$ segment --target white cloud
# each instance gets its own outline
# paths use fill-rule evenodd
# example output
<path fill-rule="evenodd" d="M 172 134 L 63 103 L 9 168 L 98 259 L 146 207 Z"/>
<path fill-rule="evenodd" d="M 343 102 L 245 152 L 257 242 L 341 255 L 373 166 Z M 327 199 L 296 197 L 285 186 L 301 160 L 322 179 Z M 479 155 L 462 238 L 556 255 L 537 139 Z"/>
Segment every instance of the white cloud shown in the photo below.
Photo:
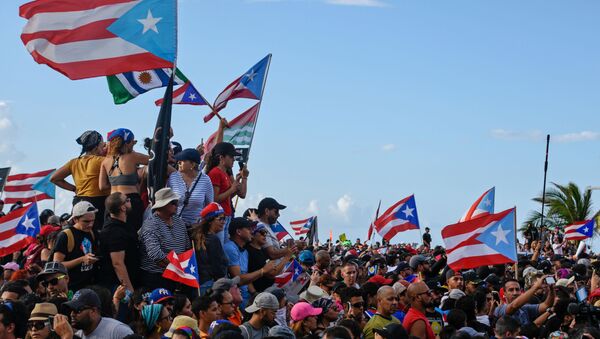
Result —
<path fill-rule="evenodd" d="M 9 101 L 0 100 L 0 159 L 4 159 L 0 164 L 0 166 L 14 166 L 14 164 L 19 162 L 25 158 L 25 154 L 18 149 L 14 143 L 14 141 L 18 127 L 14 122 L 11 113 Z"/>
<path fill-rule="evenodd" d="M 513 131 L 502 129 L 495 129 L 491 131 L 491 136 L 496 139 L 512 141 L 545 141 L 545 134 L 538 130 L 526 131 Z M 600 140 L 600 133 L 591 131 L 583 131 L 579 132 L 575 132 L 562 134 L 551 134 L 551 141 L 562 143 L 586 141 Z"/>
<path fill-rule="evenodd" d="M 352 6 L 373 7 L 386 7 L 390 5 L 380 0 L 326 0 L 325 2 L 329 4 L 336 5 Z"/>
<path fill-rule="evenodd" d="M 382 150 L 387 152 L 392 151 L 396 149 L 396 145 L 394 144 L 387 144 L 383 145 L 381 149 L 382 149 Z"/>
<path fill-rule="evenodd" d="M 347 194 L 344 194 L 343 196 L 338 199 L 335 206 L 329 206 L 329 208 L 330 212 L 334 215 L 342 218 L 347 221 L 349 220 L 349 213 L 351 209 L 351 208 L 354 204 L 354 202 L 351 197 Z"/>
<path fill-rule="evenodd" d="M 72 201 L 74 196 L 73 192 L 61 189 L 62 188 L 56 188 L 56 204 L 54 209 L 55 213 L 59 215 L 63 213 L 71 213 L 72 207 Z"/>
<path fill-rule="evenodd" d="M 319 214 L 318 201 L 313 199 L 313 200 L 310 201 L 308 206 L 306 210 L 308 214 L 315 215 Z"/>

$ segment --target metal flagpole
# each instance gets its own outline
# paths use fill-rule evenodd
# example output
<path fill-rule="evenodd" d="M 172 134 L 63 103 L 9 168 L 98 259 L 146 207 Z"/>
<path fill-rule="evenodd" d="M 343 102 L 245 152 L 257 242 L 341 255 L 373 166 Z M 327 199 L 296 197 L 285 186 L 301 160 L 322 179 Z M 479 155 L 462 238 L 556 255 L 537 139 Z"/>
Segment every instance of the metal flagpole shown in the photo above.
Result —
<path fill-rule="evenodd" d="M 517 253 L 516 249 L 517 243 L 517 234 L 516 230 L 517 230 L 516 224 L 517 226 L 516 215 L 516 206 L 514 206 L 514 222 L 513 220 L 514 226 L 514 230 L 513 228 L 514 233 L 515 249 L 515 253 Z M 516 261 L 514 265 L 515 273 L 515 279 L 517 280 L 519 279 L 518 274 L 518 263 L 517 265 L 518 260 Z"/>
<path fill-rule="evenodd" d="M 546 145 L 546 150 L 544 168 L 543 193 L 542 191 L 542 204 L 541 211 L 540 228 L 541 250 L 544 250 L 545 235 L 542 231 L 542 227 L 544 227 L 544 214 L 545 200 L 546 184 L 548 165 L 549 141 L 550 143 L 550 134 L 547 134 Z"/>

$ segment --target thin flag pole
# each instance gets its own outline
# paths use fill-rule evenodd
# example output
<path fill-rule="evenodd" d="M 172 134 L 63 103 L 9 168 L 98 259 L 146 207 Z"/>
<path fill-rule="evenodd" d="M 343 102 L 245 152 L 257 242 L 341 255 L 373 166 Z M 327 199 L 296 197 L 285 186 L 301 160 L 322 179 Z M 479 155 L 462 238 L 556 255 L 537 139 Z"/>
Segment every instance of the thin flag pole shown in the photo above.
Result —
<path fill-rule="evenodd" d="M 194 253 L 194 257 L 196 252 L 195 247 L 195 239 L 192 239 L 191 244 L 192 242 L 192 249 Z M 198 296 L 201 296 L 200 281 L 198 281 Z"/>
<path fill-rule="evenodd" d="M 517 247 L 517 231 L 516 227 L 517 223 L 516 214 L 516 206 L 514 206 L 514 219 L 513 223 L 514 227 L 513 231 L 514 235 L 515 253 L 517 252 L 516 245 Z M 517 280 L 519 279 L 518 272 L 518 265 L 516 261 L 514 265 L 515 275 L 515 279 Z"/>
<path fill-rule="evenodd" d="M 547 134 L 546 143 L 546 148 L 544 168 L 544 178 L 543 182 L 542 201 L 541 211 L 540 226 L 540 234 L 542 250 L 544 249 L 545 236 L 542 232 L 542 227 L 544 227 L 544 213 L 545 201 L 546 185 L 548 165 L 549 141 L 550 143 L 550 134 Z"/>
<path fill-rule="evenodd" d="M 374 222 L 378 219 L 379 215 L 380 208 L 381 204 L 381 199 L 380 199 L 376 213 L 375 218 L 371 224 L 372 228 L 371 234 L 371 238 L 369 239 L 370 243 L 371 248 L 372 247 L 374 238 L 374 234 L 372 233 L 378 233 L 376 230 Z"/>
<path fill-rule="evenodd" d="M 263 97 L 264 97 L 264 92 L 266 85 L 272 57 L 272 54 L 269 54 L 269 57 L 267 65 L 265 72 L 265 75 L 262 88 L 261 89 L 261 94 L 257 109 L 255 121 L 253 128 L 252 134 L 249 147 L 248 150 L 248 158 L 249 160 L 249 156 L 252 145 L 256 127 L 258 122 L 259 115 Z"/>

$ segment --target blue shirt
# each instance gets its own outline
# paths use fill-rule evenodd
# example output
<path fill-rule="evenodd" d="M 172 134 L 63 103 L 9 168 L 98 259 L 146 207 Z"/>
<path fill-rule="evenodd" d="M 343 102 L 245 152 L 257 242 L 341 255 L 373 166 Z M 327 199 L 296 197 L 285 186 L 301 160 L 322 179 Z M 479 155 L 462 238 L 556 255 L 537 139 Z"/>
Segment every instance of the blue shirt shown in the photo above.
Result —
<path fill-rule="evenodd" d="M 539 315 L 539 304 L 525 304 L 514 313 L 510 316 L 517 320 L 522 326 L 532 323 Z M 494 314 L 497 319 L 505 315 L 506 315 L 507 304 L 502 304 L 495 309 Z"/>
<path fill-rule="evenodd" d="M 224 251 L 228 259 L 228 267 L 239 266 L 240 270 L 240 274 L 248 274 L 248 252 L 244 248 L 240 248 L 234 241 L 229 241 L 224 244 Z M 243 305 L 245 305 L 250 297 L 247 284 L 240 287 L 240 291 L 242 296 L 244 300 Z"/>

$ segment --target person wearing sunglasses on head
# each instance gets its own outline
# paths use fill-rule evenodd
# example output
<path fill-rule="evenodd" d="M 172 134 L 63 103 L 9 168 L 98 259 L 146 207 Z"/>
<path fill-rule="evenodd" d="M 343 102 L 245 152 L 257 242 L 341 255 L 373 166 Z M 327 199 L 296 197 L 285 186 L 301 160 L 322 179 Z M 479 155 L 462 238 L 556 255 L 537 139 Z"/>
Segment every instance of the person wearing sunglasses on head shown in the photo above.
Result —
<path fill-rule="evenodd" d="M 165 268 L 169 263 L 167 256 L 171 250 L 177 253 L 182 253 L 192 248 L 186 225 L 185 223 L 177 214 L 179 196 L 170 188 L 162 188 L 155 193 L 155 200 L 152 206 L 152 215 L 145 220 L 143 226 L 139 231 L 141 263 L 141 274 L 140 281 L 144 281 L 144 286 L 153 289 L 162 287 L 167 289 L 174 290 L 176 286 L 175 282 L 162 277 Z"/>
<path fill-rule="evenodd" d="M 101 301 L 97 294 L 92 289 L 81 289 L 74 294 L 72 300 L 63 304 L 70 312 L 72 327 L 77 330 L 76 335 L 83 339 L 92 338 L 121 339 L 126 336 L 133 333 L 130 327 L 114 319 L 106 317 L 102 317 L 101 312 Z"/>
<path fill-rule="evenodd" d="M 264 246 L 267 242 L 268 232 L 264 224 L 256 224 L 252 230 L 252 241 L 246 245 L 245 248 L 248 253 L 248 271 L 251 272 L 263 269 L 269 260 L 269 256 L 267 251 Z M 291 261 L 291 253 L 282 259 L 284 260 L 275 261 L 276 265 L 272 271 L 266 272 L 259 278 L 251 282 L 248 286 L 250 293 L 256 294 L 264 291 L 275 283 L 275 276 L 281 273 L 285 265 Z"/>
<path fill-rule="evenodd" d="M 69 285 L 70 279 L 67 270 L 63 264 L 59 262 L 55 262 L 51 261 L 46 263 L 42 272 L 37 275 L 36 279 L 45 290 L 45 294 L 48 299 L 53 298 L 60 298 L 69 299 L 72 297 L 72 293 L 69 289 Z"/>
<path fill-rule="evenodd" d="M 200 295 L 203 295 L 213 284 L 217 280 L 226 276 L 228 261 L 219 238 L 216 234 L 223 231 L 225 223 L 225 217 L 223 208 L 217 203 L 213 202 L 204 207 L 200 213 L 201 220 L 199 225 L 191 228 L 191 234 L 195 247 L 198 269 L 199 281 L 202 282 L 200 286 Z"/>
<path fill-rule="evenodd" d="M 377 311 L 364 327 L 363 332 L 365 339 L 374 339 L 374 329 L 380 329 L 392 323 L 400 324 L 399 320 L 392 316 L 396 311 L 398 304 L 398 297 L 395 290 L 390 286 L 383 286 L 378 289 L 376 296 L 377 300 Z"/>

